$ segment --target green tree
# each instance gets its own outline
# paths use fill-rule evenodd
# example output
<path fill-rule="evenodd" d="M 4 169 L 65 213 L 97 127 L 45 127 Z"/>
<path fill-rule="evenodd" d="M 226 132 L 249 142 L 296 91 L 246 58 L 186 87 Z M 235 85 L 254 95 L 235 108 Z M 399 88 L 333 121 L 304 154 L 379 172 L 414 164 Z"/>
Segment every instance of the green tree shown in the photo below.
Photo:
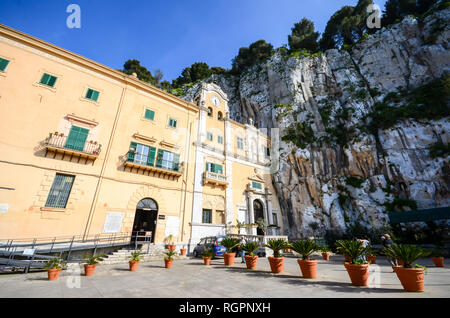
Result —
<path fill-rule="evenodd" d="M 121 71 L 126 74 L 131 75 L 134 73 L 138 74 L 137 75 L 139 80 L 155 85 L 156 81 L 149 70 L 140 64 L 140 61 L 139 61 L 135 59 L 130 59 L 125 62 L 125 63 L 122 70 Z"/>
<path fill-rule="evenodd" d="M 333 15 L 328 22 L 319 44 L 321 49 L 324 50 L 336 48 L 340 48 L 344 45 L 352 45 L 358 41 L 363 35 L 365 33 L 369 31 L 367 27 L 367 18 L 369 15 L 366 8 L 371 4 L 373 4 L 373 0 L 359 0 L 355 7 L 349 6 L 344 6 Z"/>
<path fill-rule="evenodd" d="M 385 8 L 383 12 L 382 21 L 382 25 L 385 26 L 395 23 L 403 18 L 408 15 L 419 15 L 424 13 L 428 10 L 435 4 L 440 0 L 388 0 L 385 4 Z"/>
<path fill-rule="evenodd" d="M 237 56 L 233 59 L 232 64 L 232 74 L 239 74 L 246 68 L 252 65 L 263 61 L 269 58 L 274 52 L 272 44 L 268 43 L 264 40 L 258 40 L 250 45 L 249 47 L 241 47 Z"/>
<path fill-rule="evenodd" d="M 314 23 L 308 19 L 304 18 L 300 22 L 296 23 L 292 29 L 291 35 L 288 36 L 288 42 L 291 50 L 295 50 L 304 49 L 314 53 L 318 51 L 319 46 L 317 41 L 319 37 L 319 32 L 315 32 Z"/>

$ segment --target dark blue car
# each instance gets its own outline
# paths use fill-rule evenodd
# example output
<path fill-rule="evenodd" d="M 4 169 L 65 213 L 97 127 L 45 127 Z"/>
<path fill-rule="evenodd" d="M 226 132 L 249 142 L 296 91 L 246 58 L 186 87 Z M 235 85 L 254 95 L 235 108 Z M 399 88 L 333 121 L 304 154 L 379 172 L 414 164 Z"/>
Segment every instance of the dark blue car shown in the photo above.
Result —
<path fill-rule="evenodd" d="M 226 252 L 226 248 L 225 247 L 221 245 L 221 241 L 227 236 L 212 236 L 210 237 L 206 237 L 201 239 L 201 240 L 194 249 L 193 252 L 193 256 L 196 257 L 201 257 L 206 249 L 211 248 L 214 252 L 216 257 L 217 256 L 221 256 Z"/>

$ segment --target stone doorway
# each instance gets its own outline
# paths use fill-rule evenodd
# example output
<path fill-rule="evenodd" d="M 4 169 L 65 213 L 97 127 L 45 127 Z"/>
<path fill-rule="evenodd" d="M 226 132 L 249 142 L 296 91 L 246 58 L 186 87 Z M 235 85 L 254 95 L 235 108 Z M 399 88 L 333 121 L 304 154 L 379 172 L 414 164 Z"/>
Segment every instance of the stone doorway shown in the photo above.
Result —
<path fill-rule="evenodd" d="M 158 207 L 157 202 L 150 198 L 143 199 L 137 204 L 135 217 L 133 225 L 133 236 L 137 234 L 138 236 L 147 235 L 145 236 L 151 235 L 151 242 L 153 243 L 155 239 L 156 228 L 158 212 Z M 144 238 L 137 238 L 138 241 Z M 137 239 L 134 237 L 133 242 Z"/>

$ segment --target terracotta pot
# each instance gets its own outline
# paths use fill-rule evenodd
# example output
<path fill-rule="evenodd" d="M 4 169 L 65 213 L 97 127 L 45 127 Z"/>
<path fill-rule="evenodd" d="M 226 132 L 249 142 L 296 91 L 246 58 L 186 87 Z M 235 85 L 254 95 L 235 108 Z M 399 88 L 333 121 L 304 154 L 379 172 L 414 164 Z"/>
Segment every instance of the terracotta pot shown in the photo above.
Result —
<path fill-rule="evenodd" d="M 305 278 L 316 278 L 317 276 L 317 260 L 304 260 L 298 259 L 297 261 L 300 267 L 302 273 L 302 277 Z"/>
<path fill-rule="evenodd" d="M 368 255 L 367 258 L 371 265 L 372 264 L 376 264 L 376 256 L 374 255 Z"/>
<path fill-rule="evenodd" d="M 56 268 L 58 269 L 49 269 L 47 270 L 48 276 L 48 280 L 57 280 L 59 275 L 59 273 L 63 270 L 60 268 Z"/>
<path fill-rule="evenodd" d="M 186 254 L 186 252 L 187 250 L 183 248 L 181 249 L 180 250 L 180 254 L 181 256 L 185 256 Z"/>
<path fill-rule="evenodd" d="M 432 257 L 433 262 L 436 267 L 444 267 L 444 257 Z"/>
<path fill-rule="evenodd" d="M 350 277 L 353 286 L 368 286 L 369 284 L 369 264 L 363 264 L 359 265 L 347 263 L 345 263 L 345 267 Z"/>
<path fill-rule="evenodd" d="M 84 266 L 85 272 L 85 276 L 92 276 L 94 273 L 95 269 L 97 265 L 96 264 L 92 265 L 86 264 Z"/>
<path fill-rule="evenodd" d="M 290 253 L 291 251 L 291 249 L 290 248 L 286 248 L 285 251 L 286 253 Z"/>
<path fill-rule="evenodd" d="M 172 251 L 175 251 L 176 247 L 176 245 L 174 244 L 169 244 L 165 246 L 167 247 L 166 248 Z"/>
<path fill-rule="evenodd" d="M 322 253 L 323 260 L 327 260 L 328 262 L 329 258 L 329 253 Z"/>
<path fill-rule="evenodd" d="M 165 259 L 167 258 L 164 259 L 165 263 L 165 268 L 170 269 L 172 267 L 173 259 Z"/>
<path fill-rule="evenodd" d="M 394 267 L 394 270 L 402 285 L 405 290 L 411 292 L 424 292 L 424 268 L 414 268 Z"/>
<path fill-rule="evenodd" d="M 204 265 L 210 265 L 211 259 L 211 257 L 203 257 L 204 263 Z"/>
<path fill-rule="evenodd" d="M 232 266 L 234 263 L 234 261 L 236 253 L 223 253 L 224 258 L 224 262 L 226 266 Z"/>
<path fill-rule="evenodd" d="M 258 258 L 258 256 L 252 256 L 246 255 L 244 256 L 245 260 L 247 269 L 256 269 L 257 262 Z"/>
<path fill-rule="evenodd" d="M 136 271 L 138 267 L 139 263 L 139 261 L 129 261 L 129 265 L 130 271 Z"/>
<path fill-rule="evenodd" d="M 274 273 L 279 273 L 283 272 L 284 258 L 285 257 L 268 257 L 269 263 L 271 268 L 271 272 Z"/>

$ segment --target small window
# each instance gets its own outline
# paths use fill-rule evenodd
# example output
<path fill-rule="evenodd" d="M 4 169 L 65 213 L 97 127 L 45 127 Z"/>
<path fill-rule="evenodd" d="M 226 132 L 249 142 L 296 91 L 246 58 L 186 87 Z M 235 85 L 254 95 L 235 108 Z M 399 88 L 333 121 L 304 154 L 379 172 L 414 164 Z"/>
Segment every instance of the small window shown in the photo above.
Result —
<path fill-rule="evenodd" d="M 177 120 L 173 119 L 174 118 L 169 118 L 169 126 L 175 128 L 177 127 Z"/>
<path fill-rule="evenodd" d="M 208 115 L 209 117 L 213 117 L 213 110 L 210 106 L 208 109 Z"/>
<path fill-rule="evenodd" d="M 241 137 L 237 137 L 237 148 L 242 150 L 243 148 L 244 150 L 243 139 Z"/>
<path fill-rule="evenodd" d="M 54 87 L 55 83 L 56 83 L 57 77 L 51 75 L 46 73 L 44 73 L 41 78 L 40 83 L 47 86 L 52 87 Z"/>
<path fill-rule="evenodd" d="M 262 184 L 258 182 L 252 181 L 252 187 L 256 189 L 260 189 L 261 191 L 262 187 Z"/>
<path fill-rule="evenodd" d="M 223 136 L 218 136 L 218 142 L 219 144 L 223 144 Z"/>
<path fill-rule="evenodd" d="M 209 132 L 207 132 L 207 139 L 210 141 L 214 140 L 213 139 L 213 134 Z"/>
<path fill-rule="evenodd" d="M 212 223 L 212 210 L 208 209 L 203 209 L 202 218 L 202 223 Z"/>
<path fill-rule="evenodd" d="M 45 205 L 46 207 L 61 208 L 65 208 L 71 191 L 74 180 L 74 176 L 60 174 L 56 174 L 56 175 L 51 188 Z"/>
<path fill-rule="evenodd" d="M 88 99 L 95 101 L 97 101 L 99 96 L 99 92 L 95 90 L 89 88 L 87 91 L 85 98 Z"/>
<path fill-rule="evenodd" d="M 265 147 L 265 153 L 266 157 L 270 157 L 270 148 L 269 147 Z"/>
<path fill-rule="evenodd" d="M 155 112 L 149 109 L 146 109 L 145 112 L 145 118 L 147 119 L 154 120 Z"/>
<path fill-rule="evenodd" d="M 0 71 L 4 72 L 9 63 L 9 60 L 8 60 L 1 58 L 0 59 Z"/>
<path fill-rule="evenodd" d="M 211 163 L 207 162 L 206 169 L 207 171 L 220 174 L 223 174 L 223 169 L 222 165 Z"/>
<path fill-rule="evenodd" d="M 278 226 L 278 220 L 277 215 L 278 214 L 274 213 L 272 214 L 273 224 L 274 225 Z"/>
<path fill-rule="evenodd" d="M 219 111 L 218 114 L 218 120 L 222 120 L 223 119 L 223 115 L 222 112 Z"/>

